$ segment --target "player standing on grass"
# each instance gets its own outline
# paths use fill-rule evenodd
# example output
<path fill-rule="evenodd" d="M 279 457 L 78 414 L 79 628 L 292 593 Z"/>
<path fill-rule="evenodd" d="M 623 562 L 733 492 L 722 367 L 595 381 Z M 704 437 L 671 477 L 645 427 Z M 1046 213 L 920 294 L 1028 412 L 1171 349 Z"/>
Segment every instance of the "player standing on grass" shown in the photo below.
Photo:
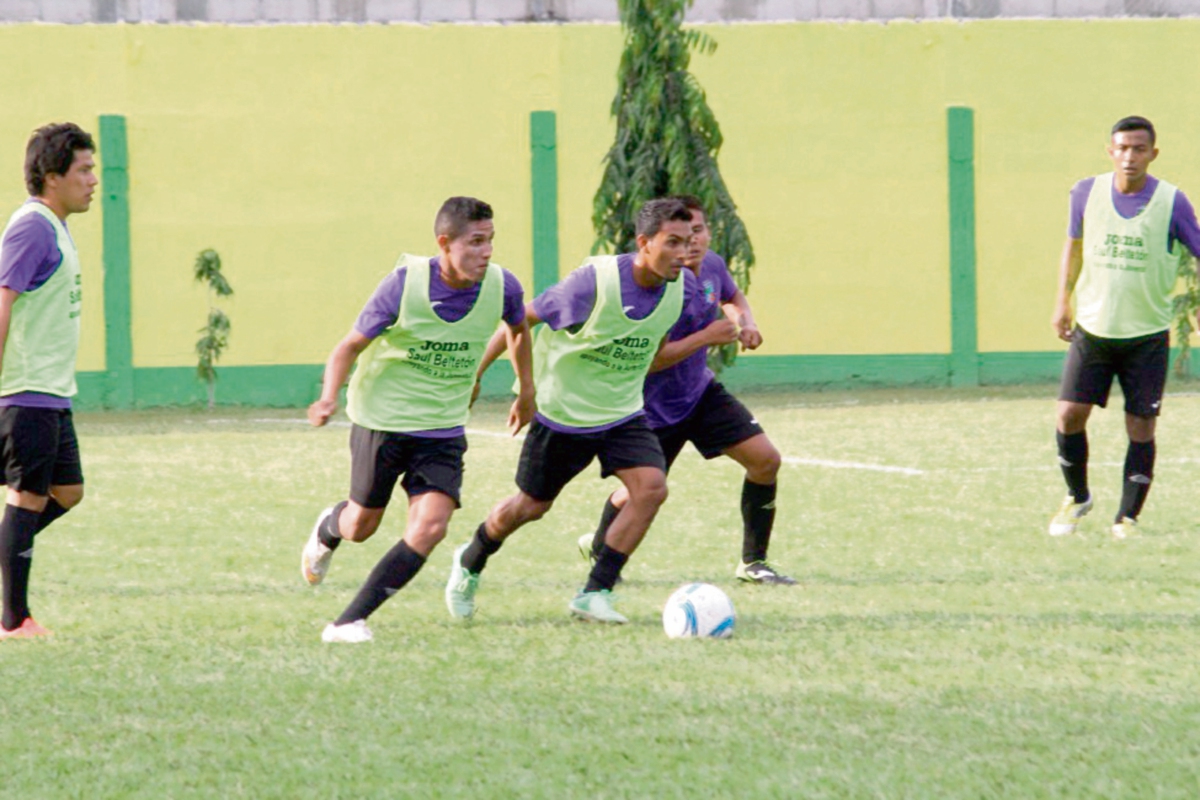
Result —
<path fill-rule="evenodd" d="M 78 253 L 65 224 L 69 215 L 88 211 L 98 180 L 94 172 L 95 143 L 90 135 L 72 123 L 52 124 L 35 131 L 26 149 L 25 180 L 31 198 L 12 215 L 0 241 L 0 445 L 3 455 L 3 480 L 7 487 L 4 515 L 0 525 L 0 577 L 3 583 L 3 612 L 0 621 L 0 639 L 40 637 L 50 635 L 31 615 L 27 596 L 36 535 L 80 502 L 83 496 L 83 476 L 69 398 L 76 394 L 75 365 L 80 335 L 81 273 Z"/>
<path fill-rule="evenodd" d="M 1181 190 L 1146 173 L 1158 154 L 1154 126 L 1142 117 L 1125 117 L 1114 125 L 1107 151 L 1115 171 L 1080 181 L 1071 191 L 1068 238 L 1062 254 L 1057 299 L 1051 323 L 1059 338 L 1071 343 L 1065 362 L 1057 410 L 1057 448 L 1069 493 L 1048 527 L 1051 536 L 1070 535 L 1094 505 L 1087 474 L 1088 450 L 1086 424 L 1094 405 L 1105 407 L 1114 374 L 1125 395 L 1125 420 L 1129 441 L 1124 468 L 1124 489 L 1111 531 L 1118 540 L 1132 534 L 1151 485 L 1155 456 L 1155 430 L 1168 368 L 1169 331 L 1173 316 L 1171 295 L 1176 282 L 1181 243 L 1195 255 L 1200 253 L 1200 231 L 1193 208 Z M 1074 294 L 1076 308 L 1073 320 L 1071 301 Z"/>
<path fill-rule="evenodd" d="M 312 586 L 323 581 L 333 553 L 343 539 L 362 543 L 376 532 L 400 475 L 409 499 L 407 524 L 401 541 L 383 556 L 349 606 L 322 633 L 323 641 L 357 643 L 373 638 L 365 619 L 413 578 L 445 535 L 452 513 L 459 505 L 466 441 L 464 429 L 479 362 L 501 319 L 506 324 L 520 391 L 507 420 L 514 434 L 530 421 L 534 408 L 530 346 L 521 287 L 516 278 L 490 261 L 494 234 L 491 206 L 475 198 L 453 197 L 445 201 L 434 222 L 439 255 L 431 259 L 405 255 L 374 291 L 349 334 L 335 347 L 326 365 L 321 397 L 308 408 L 309 421 L 322 427 L 337 409 L 338 394 L 356 360 L 360 361 L 348 388 L 347 412 L 353 423 L 350 439 L 352 461 L 350 498 L 322 512 L 302 552 L 302 575 Z"/>
<path fill-rule="evenodd" d="M 707 364 L 708 348 L 738 341 L 745 350 L 759 347 L 763 341 L 744 293 L 735 285 L 723 259 L 707 248 L 712 240 L 705 209 L 697 198 L 687 196 L 679 198 L 692 213 L 691 240 L 685 265 L 696 275 L 700 289 L 687 305 L 652 364 L 644 386 L 646 419 L 661 444 L 668 470 L 689 440 L 707 460 L 726 455 L 746 469 L 741 498 L 743 525 L 742 557 L 734 574 L 742 582 L 792 585 L 796 581 L 776 571 L 766 561 L 775 515 L 776 481 L 781 456 L 751 413 L 718 382 Z M 619 489 L 606 501 L 597 532 L 579 537 L 580 552 L 594 561 L 602 550 L 609 527 L 628 499 L 627 491 Z M 737 316 L 736 324 L 721 313 L 725 305 Z"/>
<path fill-rule="evenodd" d="M 516 477 L 517 493 L 495 505 L 470 542 L 456 548 L 445 597 L 452 616 L 471 618 L 481 571 L 507 538 L 527 523 L 543 517 L 564 487 L 598 456 L 603 477 L 615 474 L 625 487 L 630 499 L 615 519 L 585 586 L 569 604 L 570 613 L 587 620 L 611 623 L 628 622 L 612 606 L 611 590 L 666 497 L 665 463 L 659 441 L 648 428 L 643 411 L 642 382 L 663 338 L 696 288 L 692 274 L 683 269 L 690 235 L 691 212 L 678 200 L 660 199 L 647 202 L 638 213 L 635 253 L 593 258 L 528 304 L 525 315 L 530 325 L 545 322 L 534 348 L 539 410 L 523 445 Z M 498 336 L 489 348 L 489 358 L 500 352 Z"/>

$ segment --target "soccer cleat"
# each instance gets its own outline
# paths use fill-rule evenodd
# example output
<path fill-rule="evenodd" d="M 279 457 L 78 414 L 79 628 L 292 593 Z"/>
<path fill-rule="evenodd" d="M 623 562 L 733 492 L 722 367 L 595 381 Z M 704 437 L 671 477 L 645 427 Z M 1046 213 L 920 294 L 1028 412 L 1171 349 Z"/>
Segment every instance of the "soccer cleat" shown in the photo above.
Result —
<path fill-rule="evenodd" d="M 627 618 L 613 609 L 612 604 L 614 597 L 608 589 L 590 592 L 579 592 L 569 604 L 569 611 L 573 615 L 587 621 L 616 624 L 623 624 L 628 622 Z"/>
<path fill-rule="evenodd" d="M 48 637 L 53 636 L 52 632 L 38 624 L 32 617 L 27 617 L 18 627 L 12 630 L 6 630 L 0 626 L 0 640 L 17 639 L 26 639 Z"/>
<path fill-rule="evenodd" d="M 475 609 L 474 597 L 478 588 L 481 573 L 471 573 L 461 566 L 462 555 L 469 545 L 465 543 L 456 548 L 453 554 L 451 570 L 445 591 L 445 598 L 448 610 L 453 617 L 460 619 L 468 619 L 473 616 Z"/>
<path fill-rule="evenodd" d="M 1090 492 L 1087 498 L 1083 503 L 1076 503 L 1072 495 L 1067 495 L 1060 509 L 1051 520 L 1048 533 L 1052 536 L 1072 535 L 1076 530 L 1079 520 L 1093 508 L 1093 498 Z"/>
<path fill-rule="evenodd" d="M 793 585 L 797 583 L 795 579 L 781 574 L 765 561 L 756 561 L 749 563 L 739 563 L 735 573 L 737 579 L 744 582 L 756 584 L 787 585 Z"/>
<path fill-rule="evenodd" d="M 330 507 L 321 512 L 302 551 L 301 565 L 303 578 L 310 585 L 316 585 L 322 582 L 327 572 L 333 554 L 333 550 L 321 542 L 319 536 L 319 531 L 321 527 L 332 513 L 334 507 Z"/>
<path fill-rule="evenodd" d="M 326 643 L 361 643 L 373 640 L 373 634 L 367 625 L 365 619 L 360 619 L 352 622 L 340 625 L 329 623 L 322 632 L 322 641 Z"/>
<path fill-rule="evenodd" d="M 1114 538 L 1120 540 L 1133 536 L 1137 533 L 1137 523 L 1135 519 L 1127 517 L 1123 517 L 1113 525 L 1111 531 Z"/>
<path fill-rule="evenodd" d="M 581 556 L 591 564 L 595 564 L 597 557 L 593 549 L 594 534 L 586 533 L 580 536 L 577 541 L 577 545 Z"/>

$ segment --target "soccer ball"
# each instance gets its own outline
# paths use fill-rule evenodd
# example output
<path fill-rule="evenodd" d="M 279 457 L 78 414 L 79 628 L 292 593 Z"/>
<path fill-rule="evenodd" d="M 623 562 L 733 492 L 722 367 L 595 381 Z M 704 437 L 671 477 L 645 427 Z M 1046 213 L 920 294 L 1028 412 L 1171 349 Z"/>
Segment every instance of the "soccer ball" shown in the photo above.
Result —
<path fill-rule="evenodd" d="M 732 636 L 735 623 L 735 612 L 731 600 L 719 587 L 703 583 L 691 583 L 678 588 L 668 599 L 663 612 L 663 625 L 668 638 L 727 638 Z"/>

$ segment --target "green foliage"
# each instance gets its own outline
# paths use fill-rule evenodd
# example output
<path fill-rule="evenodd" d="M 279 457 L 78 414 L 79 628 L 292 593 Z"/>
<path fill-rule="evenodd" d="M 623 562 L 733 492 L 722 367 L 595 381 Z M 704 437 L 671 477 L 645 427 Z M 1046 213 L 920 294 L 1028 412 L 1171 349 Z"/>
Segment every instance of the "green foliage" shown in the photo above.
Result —
<path fill-rule="evenodd" d="M 233 290 L 221 271 L 221 258 L 214 249 L 205 249 L 197 255 L 194 265 L 194 278 L 197 283 L 207 283 L 210 305 L 206 326 L 197 331 L 202 334 L 194 347 L 198 358 L 197 369 L 198 378 L 207 384 L 209 409 L 215 407 L 215 383 L 218 377 L 215 365 L 228 345 L 231 324 L 226 314 L 214 304 L 215 297 L 227 297 L 233 295 Z"/>
<path fill-rule="evenodd" d="M 1197 266 L 1195 258 L 1181 245 L 1182 255 L 1178 269 L 1178 275 L 1183 288 L 1173 299 L 1175 341 L 1178 348 L 1178 354 L 1175 363 L 1176 374 L 1180 376 L 1189 375 L 1191 352 L 1190 334 L 1196 329 L 1196 314 L 1200 307 L 1200 280 L 1197 275 Z"/>
<path fill-rule="evenodd" d="M 717 155 L 723 141 L 718 122 L 708 105 L 704 90 L 688 71 L 691 53 L 713 54 L 717 43 L 703 31 L 682 29 L 684 15 L 693 0 L 620 0 L 619 5 L 625 43 L 618 71 L 618 88 L 611 110 L 616 122 L 616 140 L 604 159 L 605 171 L 593 204 L 593 223 L 597 236 L 592 252 L 629 252 L 635 249 L 635 214 L 646 201 L 667 195 L 688 194 L 698 197 L 708 209 L 713 238 L 710 248 L 724 257 L 739 288 L 748 291 L 755 258 L 750 239 L 718 168 Z M 732 363 L 737 346 L 722 348 L 720 363 Z"/>

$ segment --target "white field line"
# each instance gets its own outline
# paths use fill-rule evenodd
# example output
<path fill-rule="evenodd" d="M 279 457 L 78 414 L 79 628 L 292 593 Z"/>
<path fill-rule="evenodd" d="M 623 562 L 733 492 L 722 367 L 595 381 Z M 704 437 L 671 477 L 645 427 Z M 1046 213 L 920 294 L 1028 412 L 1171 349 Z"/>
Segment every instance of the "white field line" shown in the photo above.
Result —
<path fill-rule="evenodd" d="M 250 418 L 246 419 L 222 419 L 208 420 L 207 424 L 228 424 L 251 423 L 259 424 L 308 425 L 307 419 L 301 418 L 290 419 L 284 418 Z M 502 438 L 513 438 L 509 433 L 468 428 L 465 432 L 469 435 Z M 351 422 L 342 420 L 327 422 L 326 427 L 350 428 Z M 523 438 L 523 433 L 514 438 Z"/>
<path fill-rule="evenodd" d="M 783 463 L 795 465 L 812 466 L 834 469 L 851 469 L 903 474 L 908 475 L 920 475 L 925 474 L 924 470 L 906 467 L 820 459 L 804 458 L 789 456 L 782 457 Z"/>

